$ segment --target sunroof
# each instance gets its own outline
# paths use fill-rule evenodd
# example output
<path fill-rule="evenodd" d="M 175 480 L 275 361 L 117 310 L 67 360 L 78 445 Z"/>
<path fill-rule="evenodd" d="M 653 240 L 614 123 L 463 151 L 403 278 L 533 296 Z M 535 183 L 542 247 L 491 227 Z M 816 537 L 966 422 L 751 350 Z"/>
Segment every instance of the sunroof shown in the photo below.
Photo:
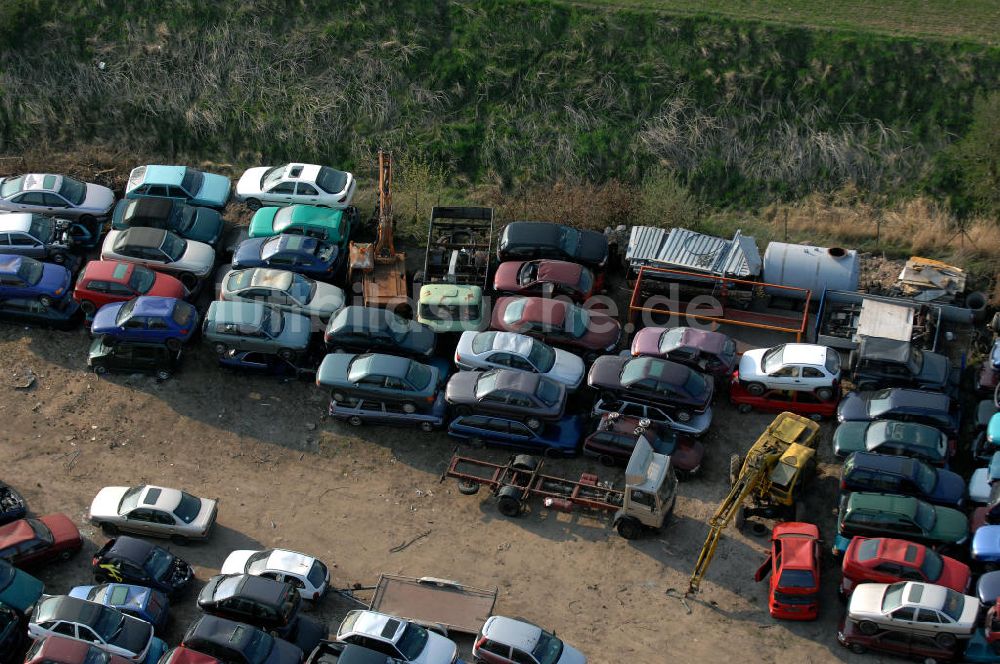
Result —
<path fill-rule="evenodd" d="M 156 504 L 161 493 L 161 489 L 150 489 L 146 494 L 143 501 L 143 504 L 148 505 L 152 505 Z"/>
<path fill-rule="evenodd" d="M 119 280 L 124 278 L 129 266 L 126 264 L 118 264 L 114 269 L 113 274 L 113 278 Z"/>
<path fill-rule="evenodd" d="M 129 589 L 125 586 L 115 586 L 112 590 L 109 599 L 109 603 L 115 606 L 124 604 L 127 599 Z"/>
<path fill-rule="evenodd" d="M 390 639 L 394 636 L 399 627 L 400 622 L 396 620 L 391 619 L 387 621 L 380 634 L 382 637 Z"/>

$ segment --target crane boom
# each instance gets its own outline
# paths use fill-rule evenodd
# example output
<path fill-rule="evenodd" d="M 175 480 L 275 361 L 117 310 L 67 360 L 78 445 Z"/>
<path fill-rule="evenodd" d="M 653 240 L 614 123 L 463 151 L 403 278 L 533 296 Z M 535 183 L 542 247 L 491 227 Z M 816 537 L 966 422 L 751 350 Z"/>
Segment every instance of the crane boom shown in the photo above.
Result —
<path fill-rule="evenodd" d="M 392 161 L 390 152 L 379 150 L 378 154 L 379 168 L 378 199 L 378 215 L 377 238 L 375 246 L 376 260 L 383 259 L 393 259 L 396 253 L 394 245 L 393 228 L 391 186 L 392 180 Z"/>

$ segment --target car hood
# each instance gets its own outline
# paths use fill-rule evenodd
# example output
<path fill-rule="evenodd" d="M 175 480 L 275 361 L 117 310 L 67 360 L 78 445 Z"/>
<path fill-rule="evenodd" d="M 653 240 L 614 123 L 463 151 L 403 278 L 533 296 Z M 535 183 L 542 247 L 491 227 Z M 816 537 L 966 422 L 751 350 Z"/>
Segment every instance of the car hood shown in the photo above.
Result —
<path fill-rule="evenodd" d="M 271 168 L 267 166 L 247 169 L 241 176 L 236 185 L 236 193 L 241 196 L 256 194 L 261 193 L 261 180 L 263 175 Z"/>
<path fill-rule="evenodd" d="M 191 228 L 186 232 L 188 238 L 209 244 L 213 244 L 218 241 L 222 233 L 223 225 L 222 218 L 218 211 L 207 208 L 196 208 Z"/>
<path fill-rule="evenodd" d="M 153 637 L 153 627 L 149 623 L 126 615 L 124 624 L 121 631 L 113 641 L 114 645 L 118 646 L 134 653 L 142 653 L 148 648 Z"/>
<path fill-rule="evenodd" d="M 582 358 L 570 352 L 559 349 L 555 349 L 555 361 L 552 367 L 546 375 L 566 386 L 568 390 L 574 390 L 581 384 L 586 370 L 585 364 Z"/>
<path fill-rule="evenodd" d="M 0 602 L 17 610 L 24 613 L 40 598 L 44 590 L 44 585 L 42 581 L 20 570 L 16 570 L 13 582 L 0 592 Z"/>
<path fill-rule="evenodd" d="M 167 297 L 171 297 L 179 299 L 185 299 L 188 293 L 182 283 L 175 277 L 162 273 L 155 273 L 155 279 L 154 283 L 146 295 L 150 296 Z"/>
<path fill-rule="evenodd" d="M 945 504 L 956 507 L 960 506 L 965 496 L 965 480 L 958 474 L 948 470 L 939 469 L 936 471 L 937 477 L 937 482 L 932 493 L 929 497 L 933 502 L 940 504 Z"/>
<path fill-rule="evenodd" d="M 628 356 L 615 356 L 605 355 L 596 359 L 590 369 L 588 376 L 588 385 L 598 388 L 603 387 L 607 387 L 617 389 L 621 389 L 620 376 L 624 365 L 632 358 Z"/>
<path fill-rule="evenodd" d="M 933 539 L 943 542 L 959 542 L 965 538 L 968 534 L 969 528 L 969 521 L 965 514 L 956 510 L 945 507 L 936 507 L 935 509 L 937 516 L 934 526 L 930 534 Z"/>
<path fill-rule="evenodd" d="M 43 263 L 43 269 L 41 278 L 36 287 L 40 290 L 57 298 L 61 298 L 70 292 L 71 282 L 71 274 L 68 269 L 60 265 L 48 263 Z"/>
<path fill-rule="evenodd" d="M 298 664 L 303 661 L 304 654 L 300 648 L 280 638 L 274 638 L 274 645 L 266 661 L 266 664 Z"/>
<path fill-rule="evenodd" d="M 284 312 L 284 324 L 280 334 L 276 340 L 281 346 L 297 350 L 305 349 L 308 345 L 312 331 L 311 322 L 307 316 Z"/>
<path fill-rule="evenodd" d="M 920 373 L 917 378 L 919 382 L 925 385 L 938 387 L 945 386 L 948 382 L 951 371 L 951 364 L 949 359 L 942 355 L 935 353 L 925 352 L 923 356 L 923 361 Z"/>
<path fill-rule="evenodd" d="M 104 186 L 88 183 L 86 186 L 86 192 L 84 202 L 78 207 L 101 214 L 107 214 L 111 209 L 115 201 L 115 197 L 112 190 Z"/>
<path fill-rule="evenodd" d="M 447 384 L 445 392 L 445 398 L 449 403 L 456 404 L 472 404 L 476 403 L 475 391 L 478 380 L 483 372 L 469 371 L 459 371 L 452 375 Z"/>
<path fill-rule="evenodd" d="M 563 650 L 556 664 L 586 664 L 587 660 L 585 656 L 578 650 L 572 646 L 563 642 Z"/>
<path fill-rule="evenodd" d="M 621 326 L 619 322 L 610 316 L 589 311 L 590 323 L 581 341 L 585 345 L 590 348 L 606 350 L 615 347 L 621 335 Z"/>
<path fill-rule="evenodd" d="M 200 242 L 192 240 L 186 240 L 186 250 L 179 260 L 172 264 L 174 268 L 188 270 L 202 276 L 211 271 L 215 261 L 215 251 L 210 245 Z"/>
<path fill-rule="evenodd" d="M 577 257 L 583 262 L 602 267 L 606 264 L 608 256 L 608 241 L 606 236 L 602 233 L 594 231 L 586 231 L 584 230 L 580 232 L 580 239 L 577 253 Z"/>
<path fill-rule="evenodd" d="M 94 335 L 104 334 L 107 331 L 118 327 L 116 321 L 118 315 L 125 302 L 117 302 L 102 306 L 95 314 L 92 323 L 91 330 Z"/>
<path fill-rule="evenodd" d="M 293 643 L 305 653 L 309 653 L 324 639 L 328 638 L 328 629 L 326 625 L 315 620 L 307 616 L 299 615 L 295 621 L 297 624 L 294 629 L 295 637 Z"/>
<path fill-rule="evenodd" d="M 62 514 L 51 514 L 39 518 L 51 531 L 56 545 L 63 545 L 69 543 L 82 541 L 79 530 L 71 519 Z"/>
<path fill-rule="evenodd" d="M 761 365 L 762 359 L 764 355 L 769 349 L 753 349 L 744 353 L 740 359 L 738 368 L 739 374 L 743 379 L 748 380 L 752 378 L 761 376 L 763 373 Z"/>
<path fill-rule="evenodd" d="M 989 468 L 977 468 L 972 474 L 968 484 L 968 495 L 971 502 L 979 504 L 985 504 L 989 502 L 991 491 Z"/>
<path fill-rule="evenodd" d="M 705 449 L 703 444 L 696 440 L 692 440 L 676 444 L 671 456 L 673 464 L 678 470 L 691 472 L 700 467 L 704 457 Z"/>
<path fill-rule="evenodd" d="M 951 588 L 962 593 L 967 592 L 971 578 L 971 570 L 967 565 L 952 558 L 942 556 L 943 564 L 941 574 L 934 582 L 940 585 Z"/>
<path fill-rule="evenodd" d="M 630 352 L 634 355 L 643 355 L 660 356 L 659 340 L 663 333 L 663 328 L 643 328 L 637 332 L 633 339 Z"/>
<path fill-rule="evenodd" d="M 122 499 L 129 490 L 129 487 L 119 486 L 112 486 L 101 489 L 92 501 L 90 509 L 90 518 L 118 518 L 119 514 L 118 509 Z"/>
<path fill-rule="evenodd" d="M 880 616 L 883 597 L 888 585 L 880 583 L 862 583 L 856 587 L 850 597 L 848 608 L 848 613 L 850 617 L 866 616 Z"/>
<path fill-rule="evenodd" d="M 349 384 L 347 380 L 348 371 L 351 361 L 357 356 L 353 354 L 343 353 L 330 353 L 325 356 L 317 370 L 316 379 L 317 385 L 326 387 L 341 386 Z"/>
<path fill-rule="evenodd" d="M 261 265 L 261 249 L 263 244 L 268 238 L 263 237 L 247 239 L 240 243 L 233 254 L 232 263 L 232 268 L 249 267 L 257 267 Z"/>
<path fill-rule="evenodd" d="M 245 573 L 247 562 L 257 551 L 253 550 L 237 550 L 230 553 L 223 563 L 220 569 L 220 574 L 234 574 Z"/>
<path fill-rule="evenodd" d="M 868 400 L 866 396 L 853 390 L 843 397 L 837 408 L 837 418 L 839 422 L 854 421 L 866 421 L 870 419 L 867 408 L 868 406 Z"/>
<path fill-rule="evenodd" d="M 452 662 L 455 658 L 457 653 L 457 645 L 449 639 L 435 632 L 428 630 L 428 639 L 422 652 L 414 662 L 422 664 L 444 664 Z"/>
<path fill-rule="evenodd" d="M 866 450 L 866 433 L 869 426 L 869 422 L 859 422 L 849 421 L 841 424 L 835 429 L 832 438 L 834 453 L 838 456 L 846 456 L 854 452 Z"/>
<path fill-rule="evenodd" d="M 494 286 L 496 290 L 520 290 L 520 286 L 517 279 L 519 271 L 524 262 L 520 261 L 507 261 L 502 263 L 497 267 L 494 280 Z"/>
<path fill-rule="evenodd" d="M 203 181 L 202 186 L 197 196 L 198 200 L 216 207 L 223 207 L 228 200 L 231 187 L 231 183 L 228 177 L 217 174 L 207 173 L 203 173 Z"/>

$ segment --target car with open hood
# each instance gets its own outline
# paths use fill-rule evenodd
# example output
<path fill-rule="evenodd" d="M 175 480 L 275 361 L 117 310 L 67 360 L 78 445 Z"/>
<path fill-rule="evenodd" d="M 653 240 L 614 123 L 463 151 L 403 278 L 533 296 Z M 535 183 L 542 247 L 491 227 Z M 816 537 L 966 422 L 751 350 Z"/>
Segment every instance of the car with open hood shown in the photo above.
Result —
<path fill-rule="evenodd" d="M 100 221 L 107 218 L 115 201 L 114 193 L 108 188 L 97 184 L 85 183 L 68 176 L 55 174 L 28 174 L 12 177 L 0 178 L 0 211 L 25 212 L 53 215 L 63 218 L 87 222 Z"/>
<path fill-rule="evenodd" d="M 171 552 L 164 548 L 134 537 L 124 535 L 108 540 L 95 554 L 92 560 L 92 570 L 97 583 L 125 583 L 150 587 L 161 591 L 169 596 L 176 596 L 186 589 L 194 577 L 192 566 Z"/>
<path fill-rule="evenodd" d="M 607 236 L 595 231 L 577 229 L 555 223 L 532 221 L 516 221 L 507 225 L 501 233 L 497 247 L 497 257 L 501 262 L 519 260 L 542 259 L 554 259 L 575 262 L 594 269 L 604 269 L 608 263 L 609 247 Z"/>
<path fill-rule="evenodd" d="M 673 467 L 681 477 L 692 477 L 700 471 L 705 452 L 704 444 L 672 430 L 665 424 L 639 417 L 624 415 L 617 412 L 608 412 L 600 415 L 593 431 L 584 438 L 582 451 L 585 455 L 597 458 L 605 466 L 626 466 L 640 438 L 644 438 L 656 453 L 670 456 Z"/>
<path fill-rule="evenodd" d="M 122 532 L 131 532 L 144 535 L 166 537 L 182 543 L 190 540 L 207 538 L 215 522 L 217 514 L 217 504 L 215 500 L 198 497 L 181 490 L 154 485 L 112 486 L 102 488 L 92 501 L 88 516 L 89 520 L 112 536 Z"/>
<path fill-rule="evenodd" d="M 528 296 L 565 296 L 575 302 L 582 303 L 593 295 L 596 283 L 595 276 L 591 270 L 579 264 L 566 261 L 541 259 L 530 261 L 507 261 L 498 266 L 495 273 L 493 285 L 496 292 Z"/>
<path fill-rule="evenodd" d="M 247 169 L 237 181 L 235 199 L 244 203 L 252 210 L 257 210 L 264 206 L 284 206 L 296 204 L 312 205 L 338 209 L 344 209 L 351 205 L 357 184 L 352 173 L 321 165 L 298 163 L 289 163 L 276 166 L 264 166 Z"/>
<path fill-rule="evenodd" d="M 0 253 L 26 256 L 41 261 L 47 261 L 74 267 L 77 261 L 72 252 L 77 248 L 71 229 L 73 223 L 68 220 L 59 219 L 35 213 L 9 213 L 0 215 Z"/>
<path fill-rule="evenodd" d="M 199 282 L 210 274 L 215 264 L 215 251 L 210 245 L 192 240 L 186 240 L 167 230 L 151 228 L 130 228 L 123 231 L 109 231 L 102 246 L 101 259 L 132 262 L 174 275 L 190 290 L 195 289 Z"/>
<path fill-rule="evenodd" d="M 131 170 L 126 186 L 125 198 L 129 199 L 150 198 L 166 198 L 177 199 L 194 206 L 202 206 L 218 209 L 224 208 L 229 199 L 231 183 L 227 177 L 186 166 L 172 165 L 142 165 Z"/>
<path fill-rule="evenodd" d="M 686 366 L 667 360 L 649 357 L 633 357 L 625 355 L 599 357 L 593 364 L 588 374 L 588 385 L 598 391 L 603 401 L 624 400 L 671 408 L 680 422 L 690 421 L 696 414 L 704 413 L 710 406 L 714 395 L 714 380 Z"/>

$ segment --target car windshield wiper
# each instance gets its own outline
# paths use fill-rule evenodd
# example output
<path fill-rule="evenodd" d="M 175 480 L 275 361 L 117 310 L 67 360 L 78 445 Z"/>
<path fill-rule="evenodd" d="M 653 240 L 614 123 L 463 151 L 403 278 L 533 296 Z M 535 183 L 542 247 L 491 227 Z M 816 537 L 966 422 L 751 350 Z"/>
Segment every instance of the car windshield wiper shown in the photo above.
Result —
<path fill-rule="evenodd" d="M 108 636 L 108 641 L 112 640 L 120 634 L 124 627 L 126 620 L 126 616 L 123 614 L 117 626 L 113 632 Z"/>

